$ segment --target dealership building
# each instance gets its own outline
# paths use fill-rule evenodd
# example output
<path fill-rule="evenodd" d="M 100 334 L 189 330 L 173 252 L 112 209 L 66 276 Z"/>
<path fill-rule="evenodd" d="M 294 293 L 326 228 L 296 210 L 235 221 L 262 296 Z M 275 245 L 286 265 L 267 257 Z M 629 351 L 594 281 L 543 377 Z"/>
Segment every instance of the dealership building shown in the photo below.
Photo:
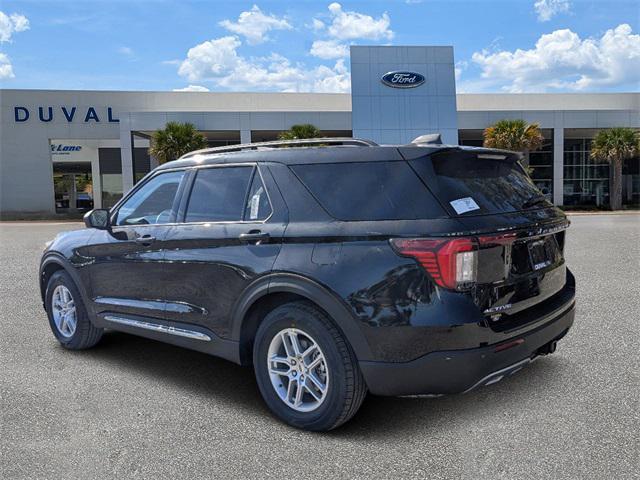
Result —
<path fill-rule="evenodd" d="M 589 159 L 590 142 L 599 130 L 614 127 L 640 128 L 640 93 L 550 94 L 456 94 L 453 47 L 351 47 L 351 94 L 290 93 L 146 92 L 31 90 L 0 90 L 0 213 L 4 215 L 35 213 L 73 213 L 93 207 L 110 207 L 157 163 L 147 154 L 151 135 L 170 121 L 189 122 L 205 135 L 211 146 L 272 140 L 294 124 L 311 123 L 328 136 L 361 137 L 385 144 L 407 143 L 425 133 L 440 133 L 445 144 L 482 145 L 482 130 L 501 119 L 518 119 L 538 123 L 545 138 L 542 148 L 530 154 L 533 180 L 560 206 L 604 206 L 608 204 L 610 166 Z M 626 162 L 623 169 L 623 205 L 638 205 L 640 198 L 639 158 Z"/>

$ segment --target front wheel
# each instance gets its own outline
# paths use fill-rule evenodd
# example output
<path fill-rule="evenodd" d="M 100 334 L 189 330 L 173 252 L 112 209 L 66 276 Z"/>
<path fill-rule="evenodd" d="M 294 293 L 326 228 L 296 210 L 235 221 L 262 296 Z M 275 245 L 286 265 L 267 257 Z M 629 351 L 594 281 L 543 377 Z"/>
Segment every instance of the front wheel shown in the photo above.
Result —
<path fill-rule="evenodd" d="M 69 349 L 76 350 L 89 348 L 98 343 L 103 333 L 103 329 L 95 327 L 90 320 L 78 289 L 70 276 L 67 272 L 61 270 L 54 273 L 49 280 L 46 291 L 45 303 L 51 329 L 62 346 Z"/>
<path fill-rule="evenodd" d="M 278 307 L 268 314 L 261 324 L 256 335 L 253 359 L 258 386 L 265 401 L 274 414 L 290 425 L 308 430 L 325 431 L 335 428 L 349 420 L 358 410 L 366 394 L 366 386 L 353 352 L 341 333 L 324 313 L 307 302 L 293 302 Z"/>

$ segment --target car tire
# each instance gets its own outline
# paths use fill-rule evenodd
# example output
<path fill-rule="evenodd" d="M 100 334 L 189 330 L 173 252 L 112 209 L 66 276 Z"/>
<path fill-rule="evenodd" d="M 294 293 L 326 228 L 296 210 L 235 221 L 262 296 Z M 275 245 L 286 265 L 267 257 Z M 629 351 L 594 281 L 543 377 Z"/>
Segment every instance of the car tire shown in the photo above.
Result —
<path fill-rule="evenodd" d="M 63 347 L 73 350 L 78 350 L 90 348 L 96 345 L 102 337 L 103 329 L 95 327 L 91 322 L 79 291 L 73 280 L 66 271 L 61 270 L 54 273 L 49 280 L 45 296 L 45 305 L 50 327 L 54 335 Z"/>
<path fill-rule="evenodd" d="M 313 431 L 326 431 L 336 428 L 349 420 L 358 410 L 367 393 L 367 388 L 353 351 L 344 337 L 328 316 L 309 302 L 300 301 L 284 304 L 271 311 L 261 322 L 254 341 L 253 360 L 257 382 L 261 393 L 268 407 L 278 418 L 295 427 Z M 287 348 L 295 350 L 291 338 L 297 338 L 298 352 L 311 352 L 305 357 L 287 354 Z M 302 392 L 299 402 L 297 395 L 300 388 Z M 285 363 L 284 358 L 292 359 Z M 302 361 L 295 362 L 295 358 Z M 324 391 L 319 387 L 324 386 Z"/>

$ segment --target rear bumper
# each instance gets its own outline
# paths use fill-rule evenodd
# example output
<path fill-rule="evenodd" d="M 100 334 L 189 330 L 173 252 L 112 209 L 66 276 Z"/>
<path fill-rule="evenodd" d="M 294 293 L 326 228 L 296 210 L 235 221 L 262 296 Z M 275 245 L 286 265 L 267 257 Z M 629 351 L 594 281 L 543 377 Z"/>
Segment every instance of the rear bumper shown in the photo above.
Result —
<path fill-rule="evenodd" d="M 360 367 L 371 393 L 386 396 L 427 394 L 449 394 L 465 392 L 479 386 L 494 383 L 519 370 L 543 352 L 543 348 L 563 337 L 573 324 L 575 312 L 575 303 L 548 322 L 533 330 L 500 343 L 482 348 L 433 352 L 410 362 L 400 363 L 360 361 Z M 517 342 L 511 347 L 512 342 Z"/>

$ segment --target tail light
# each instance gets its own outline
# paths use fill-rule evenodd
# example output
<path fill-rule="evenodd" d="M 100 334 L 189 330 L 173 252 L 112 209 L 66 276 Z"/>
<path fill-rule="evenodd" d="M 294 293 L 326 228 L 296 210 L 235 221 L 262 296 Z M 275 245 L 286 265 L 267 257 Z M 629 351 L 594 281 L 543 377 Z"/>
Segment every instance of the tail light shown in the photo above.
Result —
<path fill-rule="evenodd" d="M 475 284 L 477 276 L 477 267 L 478 245 L 476 238 L 461 237 L 452 239 L 428 238 L 402 239 L 392 239 L 391 244 L 398 254 L 415 259 L 425 268 L 439 286 L 450 289 L 463 290 L 471 287 Z"/>

